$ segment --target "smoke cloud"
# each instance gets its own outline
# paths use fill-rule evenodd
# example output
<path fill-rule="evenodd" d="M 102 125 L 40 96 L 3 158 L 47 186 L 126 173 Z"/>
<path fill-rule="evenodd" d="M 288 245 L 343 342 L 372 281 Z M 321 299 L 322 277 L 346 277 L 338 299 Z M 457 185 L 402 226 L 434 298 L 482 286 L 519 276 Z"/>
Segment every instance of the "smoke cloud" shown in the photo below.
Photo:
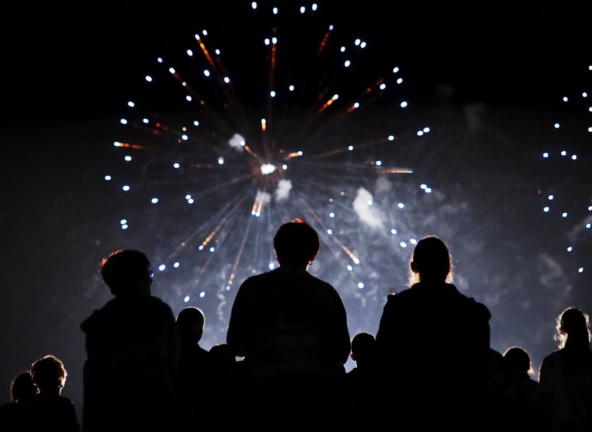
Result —
<path fill-rule="evenodd" d="M 358 215 L 360 220 L 375 229 L 384 228 L 383 223 L 385 218 L 383 213 L 379 209 L 374 206 L 372 194 L 364 188 L 360 187 L 357 192 L 357 196 L 353 202 L 353 207 Z"/>
<path fill-rule="evenodd" d="M 244 151 L 244 145 L 245 141 L 244 137 L 239 134 L 234 134 L 234 135 L 228 142 L 229 145 L 236 150 L 240 152 Z"/>
<path fill-rule="evenodd" d="M 290 180 L 289 180 L 284 179 L 280 180 L 275 191 L 275 197 L 276 201 L 281 201 L 285 200 L 289 198 L 290 191 L 292 188 L 292 184 Z"/>

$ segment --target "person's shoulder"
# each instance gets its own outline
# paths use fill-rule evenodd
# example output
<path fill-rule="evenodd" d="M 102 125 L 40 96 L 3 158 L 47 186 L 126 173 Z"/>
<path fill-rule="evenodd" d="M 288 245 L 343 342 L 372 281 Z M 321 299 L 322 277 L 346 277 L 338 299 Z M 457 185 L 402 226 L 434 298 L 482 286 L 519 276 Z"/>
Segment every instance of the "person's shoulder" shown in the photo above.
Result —
<path fill-rule="evenodd" d="M 110 315 L 110 311 L 115 307 L 117 303 L 114 297 L 99 309 L 94 310 L 92 314 L 86 319 L 81 323 L 80 327 L 84 333 L 87 333 L 102 327 L 102 322 Z"/>
<path fill-rule="evenodd" d="M 564 351 L 560 349 L 560 350 L 555 351 L 544 357 L 542 364 L 543 365 L 547 365 L 560 361 L 561 355 L 562 357 L 562 351 Z"/>
<path fill-rule="evenodd" d="M 477 301 L 473 298 L 465 295 L 459 292 L 457 288 L 453 285 L 449 284 L 458 294 L 465 307 L 471 311 L 475 317 L 481 319 L 489 321 L 492 317 L 491 313 L 488 308 L 484 304 Z"/>

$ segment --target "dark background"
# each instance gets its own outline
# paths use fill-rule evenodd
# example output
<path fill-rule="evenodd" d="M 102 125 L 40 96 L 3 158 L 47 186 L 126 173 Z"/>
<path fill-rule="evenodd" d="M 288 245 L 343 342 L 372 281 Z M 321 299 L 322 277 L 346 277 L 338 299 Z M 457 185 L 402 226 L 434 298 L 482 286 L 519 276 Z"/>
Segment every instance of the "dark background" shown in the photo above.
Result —
<path fill-rule="evenodd" d="M 71 375 L 64 394 L 79 402 L 81 365 L 84 355 L 82 334 L 70 323 L 79 322 L 109 297 L 92 276 L 100 257 L 117 246 L 116 239 L 103 237 L 110 224 L 92 219 L 100 207 L 110 207 L 109 199 L 96 200 L 108 192 L 98 188 L 85 188 L 86 182 L 107 162 L 103 150 L 112 140 L 109 127 L 130 95 L 138 92 L 148 64 L 172 46 L 185 46 L 199 29 L 225 33 L 229 42 L 241 43 L 240 27 L 245 25 L 249 2 L 233 1 L 158 2 L 16 3 L 2 9 L 0 72 L 1 76 L 0 155 L 0 231 L 3 247 L 0 253 L 1 325 L 0 393 L 7 399 L 10 378 L 48 352 L 64 360 Z M 497 2 L 354 1 L 319 1 L 319 12 L 329 15 L 335 26 L 352 28 L 380 53 L 374 61 L 379 63 L 387 56 L 395 59 L 405 74 L 410 103 L 427 106 L 433 102 L 435 85 L 446 84 L 454 88 L 451 105 L 482 102 L 493 109 L 519 108 L 540 114 L 542 120 L 569 119 L 572 111 L 583 115 L 582 107 L 561 103 L 561 97 L 592 90 L 590 75 L 592 32 L 589 3 Z M 592 306 L 588 290 L 589 276 L 575 286 L 579 303 Z M 572 151 L 587 151 L 590 139 L 579 137 Z M 290 1 L 276 4 L 281 8 L 301 6 Z M 590 182 L 580 184 L 578 192 L 589 190 Z M 276 6 L 268 2 L 259 2 L 261 7 Z M 554 346 L 549 333 L 548 350 Z"/>

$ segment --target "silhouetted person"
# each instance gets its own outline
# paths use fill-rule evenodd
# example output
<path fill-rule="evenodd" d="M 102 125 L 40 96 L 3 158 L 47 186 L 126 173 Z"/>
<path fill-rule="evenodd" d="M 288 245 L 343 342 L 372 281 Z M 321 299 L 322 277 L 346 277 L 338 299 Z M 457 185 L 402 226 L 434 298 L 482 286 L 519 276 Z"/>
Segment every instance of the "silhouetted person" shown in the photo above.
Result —
<path fill-rule="evenodd" d="M 374 430 L 376 427 L 374 410 L 376 406 L 376 389 L 375 385 L 376 363 L 376 344 L 375 337 L 368 333 L 359 333 L 352 339 L 351 346 L 351 359 L 356 362 L 356 367 L 346 374 L 345 378 L 347 405 L 354 405 L 355 407 L 349 416 L 350 430 Z"/>
<path fill-rule="evenodd" d="M 443 241 L 436 237 L 430 236 L 420 240 L 416 245 L 410 265 L 411 288 L 400 293 L 389 296 L 384 309 L 376 339 L 383 375 L 381 379 L 384 420 L 400 430 L 474 430 L 479 427 L 484 410 L 489 368 L 490 314 L 486 307 L 463 295 L 452 284 L 452 268 L 450 252 Z"/>
<path fill-rule="evenodd" d="M 150 262 L 142 252 L 131 250 L 114 252 L 102 262 L 101 273 L 103 280 L 115 298 L 106 303 L 102 309 L 95 311 L 80 327 L 86 335 L 87 360 L 84 366 L 84 396 L 83 427 L 85 432 L 100 431 L 166 431 L 173 427 L 171 416 L 175 372 L 178 365 L 179 339 L 173 313 L 167 304 L 151 295 L 152 273 Z"/>
<path fill-rule="evenodd" d="M 580 310 L 575 308 L 571 308 L 564 311 L 557 320 L 557 330 L 560 343 L 560 350 L 551 354 L 544 359 L 540 369 L 539 380 L 551 429 L 555 431 L 592 431 L 592 353 L 590 349 L 589 317 Z"/>
<path fill-rule="evenodd" d="M 514 347 L 507 350 L 503 358 L 503 365 L 506 387 L 503 397 L 508 416 L 504 430 L 513 431 L 530 431 L 541 430 L 543 426 L 542 418 L 543 416 L 543 402 L 538 382 L 534 381 L 530 378 L 533 372 L 531 366 L 531 362 L 529 354 L 521 348 Z"/>
<path fill-rule="evenodd" d="M 197 424 L 199 420 L 199 414 L 203 409 L 204 399 L 208 397 L 204 392 L 204 383 L 210 368 L 208 361 L 210 356 L 208 352 L 199 346 L 199 342 L 203 334 L 205 323 L 205 317 L 202 311 L 195 307 L 189 307 L 182 310 L 177 317 L 177 326 L 181 342 L 179 365 L 176 380 L 177 404 L 177 419 L 182 430 L 193 430 L 200 429 Z"/>
<path fill-rule="evenodd" d="M 251 412 L 257 422 L 255 426 L 265 429 L 303 428 L 308 429 L 319 426 L 335 407 L 331 405 L 336 400 L 342 385 L 345 363 L 351 350 L 345 309 L 338 293 L 333 287 L 308 273 L 307 269 L 319 252 L 319 237 L 315 230 L 304 221 L 297 219 L 282 225 L 275 235 L 273 244 L 280 267 L 272 271 L 247 279 L 239 289 L 232 310 L 227 340 L 235 355 L 244 357 Z"/>
<path fill-rule="evenodd" d="M 37 388 L 33 382 L 29 372 L 23 372 L 14 379 L 11 385 L 11 403 L 4 404 L 0 409 L 0 431 L 10 432 L 17 431 L 27 431 L 34 427 L 30 424 L 31 418 L 31 403 L 37 392 Z"/>
<path fill-rule="evenodd" d="M 71 400 L 60 395 L 66 381 L 67 373 L 62 362 L 53 356 L 49 355 L 37 361 L 32 365 L 31 372 L 32 380 L 39 390 L 32 401 L 31 412 L 31 416 L 34 427 L 30 430 L 40 431 L 65 432 L 79 432 L 80 430 L 75 413 L 74 406 Z"/>

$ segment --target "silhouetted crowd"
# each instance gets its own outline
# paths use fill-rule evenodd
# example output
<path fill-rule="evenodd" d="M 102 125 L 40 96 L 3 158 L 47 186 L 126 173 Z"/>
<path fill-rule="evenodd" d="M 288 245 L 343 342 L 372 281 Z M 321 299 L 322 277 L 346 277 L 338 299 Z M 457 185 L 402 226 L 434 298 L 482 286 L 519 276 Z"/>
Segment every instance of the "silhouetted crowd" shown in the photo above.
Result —
<path fill-rule="evenodd" d="M 336 289 L 306 271 L 319 252 L 319 238 L 313 227 L 298 219 L 281 225 L 272 241 L 280 267 L 272 271 L 248 278 L 241 286 L 234 302 L 225 343 L 205 351 L 199 344 L 206 323 L 203 312 L 192 306 L 181 311 L 176 320 L 168 304 L 151 295 L 152 271 L 147 255 L 135 250 L 119 250 L 103 260 L 100 272 L 114 298 L 80 324 L 86 338 L 87 359 L 83 369 L 84 401 L 81 424 L 85 432 L 174 431 L 184 432 L 245 430 L 282 431 L 337 430 L 370 431 L 592 431 L 592 361 L 588 316 L 576 307 L 565 310 L 556 321 L 560 349 L 543 359 L 538 382 L 533 380 L 529 353 L 516 346 L 501 354 L 490 348 L 490 313 L 487 307 L 460 293 L 452 283 L 451 256 L 445 242 L 432 235 L 417 242 L 410 264 L 410 289 L 388 296 L 376 336 L 361 332 L 350 341 L 345 308 Z M 0 407 L 0 431 L 47 431 L 74 432 L 80 430 L 72 402 L 60 394 L 68 376 L 61 360 L 47 355 L 15 378 L 11 386 L 12 402 Z M 357 367 L 346 374 L 344 366 L 350 355 Z"/>

